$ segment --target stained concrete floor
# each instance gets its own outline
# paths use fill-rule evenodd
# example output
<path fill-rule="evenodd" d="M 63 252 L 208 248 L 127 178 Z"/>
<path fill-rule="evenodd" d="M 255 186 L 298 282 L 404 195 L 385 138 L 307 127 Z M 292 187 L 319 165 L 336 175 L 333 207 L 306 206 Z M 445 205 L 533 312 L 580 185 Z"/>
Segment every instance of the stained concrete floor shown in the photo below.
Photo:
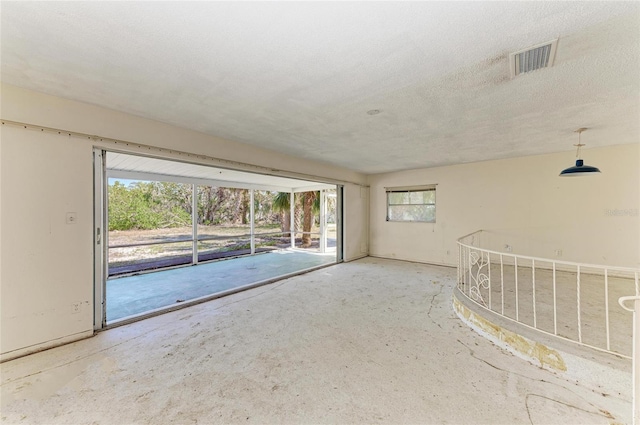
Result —
<path fill-rule="evenodd" d="M 531 268 L 518 266 L 518 315 L 516 315 L 515 271 L 513 266 L 504 266 L 502 272 L 499 265 L 492 265 L 491 276 L 491 298 L 488 289 L 481 289 L 480 293 L 488 308 L 491 300 L 491 310 L 500 313 L 504 312 L 505 316 L 516 319 L 530 326 L 534 326 L 533 307 L 534 300 Z M 604 276 L 582 272 L 581 276 L 580 291 L 580 315 L 582 339 L 583 343 L 607 350 L 606 328 L 605 289 Z M 633 278 L 610 276 L 608 282 L 609 333 L 611 351 L 628 356 L 632 356 L 632 314 L 620 307 L 617 300 L 621 297 L 635 295 L 635 284 Z M 557 334 L 574 341 L 579 341 L 576 272 L 556 271 L 556 298 Z M 535 299 L 536 317 L 535 328 L 554 334 L 553 309 L 553 275 L 551 270 L 536 269 Z M 469 284 L 463 288 L 468 294 Z M 502 291 L 504 287 L 504 305 Z M 466 279 L 473 284 L 473 279 Z"/>
<path fill-rule="evenodd" d="M 107 323 L 160 308 L 172 306 L 187 301 L 306 269 L 336 262 L 335 253 L 322 254 L 289 250 L 278 250 L 251 256 L 247 256 L 184 267 L 125 277 L 108 279 L 106 287 L 106 303 Z"/>
<path fill-rule="evenodd" d="M 370 258 L 338 265 L 100 333 L 96 337 L 1 364 L 2 416 L 3 423 L 92 424 L 248 423 L 337 424 L 371 423 L 472 424 L 601 424 L 630 423 L 630 395 L 603 392 L 576 382 L 571 382 L 504 352 L 465 326 L 452 312 L 451 297 L 457 275 L 455 269 Z"/>

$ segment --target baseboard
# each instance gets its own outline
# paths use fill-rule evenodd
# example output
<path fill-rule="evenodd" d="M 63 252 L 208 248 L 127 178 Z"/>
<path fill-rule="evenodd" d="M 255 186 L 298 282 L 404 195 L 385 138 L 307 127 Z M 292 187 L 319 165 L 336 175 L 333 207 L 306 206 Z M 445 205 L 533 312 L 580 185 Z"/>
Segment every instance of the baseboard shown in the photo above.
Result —
<path fill-rule="evenodd" d="M 12 360 L 32 354 L 67 344 L 91 337 L 95 334 L 93 330 L 89 330 L 60 338 L 37 344 L 27 347 L 14 350 L 0 354 L 0 363 Z"/>
<path fill-rule="evenodd" d="M 344 259 L 344 263 L 349 262 L 357 260 L 368 257 L 370 255 L 366 254 L 363 254 L 352 258 L 346 259 Z"/>
<path fill-rule="evenodd" d="M 382 256 L 382 255 L 369 254 L 369 257 L 384 259 L 391 260 L 407 262 L 419 264 L 423 264 L 428 265 L 445 267 L 452 268 L 456 268 L 458 265 L 454 265 L 425 261 L 421 261 L 413 259 L 407 259 L 395 257 Z"/>

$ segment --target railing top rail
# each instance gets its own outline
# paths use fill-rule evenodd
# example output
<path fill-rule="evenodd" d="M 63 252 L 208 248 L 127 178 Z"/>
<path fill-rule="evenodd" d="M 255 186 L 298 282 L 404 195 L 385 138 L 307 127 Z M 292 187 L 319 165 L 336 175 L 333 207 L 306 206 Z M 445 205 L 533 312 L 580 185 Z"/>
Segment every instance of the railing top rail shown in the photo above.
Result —
<path fill-rule="evenodd" d="M 144 246 L 158 245 L 165 244 L 183 243 L 188 242 L 193 242 L 193 239 L 190 237 L 183 239 L 166 239 L 144 242 L 140 242 L 125 244 L 117 244 L 108 246 L 109 249 L 126 248 Z"/>
<path fill-rule="evenodd" d="M 236 239 L 246 239 L 252 236 L 258 237 L 287 234 L 292 233 L 291 231 L 280 231 L 276 232 L 254 233 L 221 236 L 217 235 L 210 235 L 202 234 L 197 236 L 197 241 L 225 240 Z M 190 236 L 185 236 L 184 238 L 180 237 L 172 239 L 165 239 L 143 242 L 124 244 L 109 245 L 108 248 L 111 249 L 136 247 L 178 243 L 193 242 L 193 238 Z M 303 234 L 320 235 L 320 232 L 310 232 L 294 231 L 295 234 Z"/>
<path fill-rule="evenodd" d="M 640 269 L 627 267 L 613 266 L 583 263 L 560 260 L 516 254 L 486 249 L 474 246 L 461 241 L 470 236 L 483 232 L 483 230 L 479 230 L 457 239 L 458 245 L 468 248 L 473 249 L 487 253 L 499 255 L 516 258 L 552 263 L 573 266 L 579 266 L 582 268 L 593 268 L 632 273 L 640 273 Z"/>
<path fill-rule="evenodd" d="M 482 230 L 483 229 L 475 231 L 463 236 L 458 238 L 457 241 L 457 242 L 461 242 L 462 240 L 479 233 L 485 232 L 486 231 Z"/>

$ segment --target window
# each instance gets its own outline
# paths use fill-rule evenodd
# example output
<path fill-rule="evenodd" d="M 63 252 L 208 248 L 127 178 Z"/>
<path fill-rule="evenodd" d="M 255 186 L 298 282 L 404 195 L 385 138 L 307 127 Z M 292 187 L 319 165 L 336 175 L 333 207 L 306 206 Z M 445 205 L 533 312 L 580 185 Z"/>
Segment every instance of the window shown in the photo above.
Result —
<path fill-rule="evenodd" d="M 435 201 L 436 189 L 434 184 L 429 186 L 423 186 L 407 188 L 386 188 L 387 200 L 387 221 L 410 222 L 420 222 L 435 223 L 435 218 L 436 206 Z"/>

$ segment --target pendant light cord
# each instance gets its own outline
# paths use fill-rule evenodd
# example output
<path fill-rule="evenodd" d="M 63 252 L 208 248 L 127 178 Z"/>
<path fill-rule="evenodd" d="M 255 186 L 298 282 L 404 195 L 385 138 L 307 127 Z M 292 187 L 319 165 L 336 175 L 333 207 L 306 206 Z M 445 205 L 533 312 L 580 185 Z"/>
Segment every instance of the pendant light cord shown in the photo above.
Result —
<path fill-rule="evenodd" d="M 577 146 L 576 158 L 580 159 L 581 157 L 580 155 L 581 151 L 581 147 L 585 145 L 581 143 L 581 133 L 587 129 L 585 128 L 581 128 L 574 131 L 577 132 L 579 137 L 579 141 L 577 145 L 573 145 L 576 146 Z"/>

